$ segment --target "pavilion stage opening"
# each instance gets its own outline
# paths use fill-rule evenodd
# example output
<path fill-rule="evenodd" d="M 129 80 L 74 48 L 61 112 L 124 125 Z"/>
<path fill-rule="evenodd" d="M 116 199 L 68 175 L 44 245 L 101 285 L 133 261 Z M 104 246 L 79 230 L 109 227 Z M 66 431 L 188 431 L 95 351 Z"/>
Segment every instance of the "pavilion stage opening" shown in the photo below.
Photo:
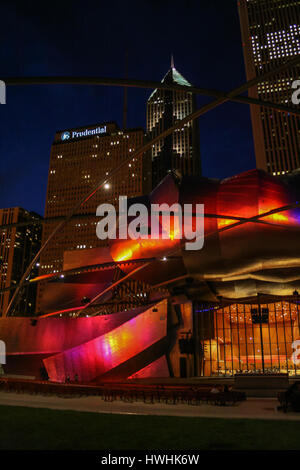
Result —
<path fill-rule="evenodd" d="M 300 363 L 297 359 L 297 342 L 300 338 L 299 321 L 300 310 L 298 301 L 281 301 L 246 303 L 233 303 L 229 305 L 217 306 L 211 306 L 198 304 L 194 305 L 195 368 L 197 376 L 208 377 L 231 377 L 237 374 L 286 374 L 290 377 L 300 377 Z"/>

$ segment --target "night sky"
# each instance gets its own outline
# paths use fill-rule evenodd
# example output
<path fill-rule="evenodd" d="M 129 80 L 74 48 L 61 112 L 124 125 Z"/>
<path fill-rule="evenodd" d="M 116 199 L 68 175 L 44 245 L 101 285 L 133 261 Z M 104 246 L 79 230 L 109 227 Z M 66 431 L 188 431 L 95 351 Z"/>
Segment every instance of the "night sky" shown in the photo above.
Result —
<path fill-rule="evenodd" d="M 160 81 L 170 66 L 170 54 L 174 55 L 175 67 L 185 78 L 196 86 L 226 90 L 231 89 L 246 81 L 236 0 L 182 1 L 172 0 L 100 1 L 55 1 L 45 2 L 2 0 L 0 8 L 0 79 L 11 76 L 91 76 L 124 77 L 125 48 L 128 49 L 129 78 Z M 7 104 L 0 106 L 0 207 L 20 206 L 44 214 L 50 148 L 56 130 L 77 127 L 105 121 L 116 121 L 122 126 L 123 89 L 114 87 L 78 86 L 30 86 L 7 87 Z M 242 104 L 225 104 L 201 118 L 199 122 L 203 175 L 211 177 L 226 177 L 255 167 L 254 153 L 249 108 Z M 128 93 L 128 127 L 146 127 L 146 101 L 152 90 L 132 89 Z M 198 98 L 198 106 L 208 101 L 204 98 Z"/>

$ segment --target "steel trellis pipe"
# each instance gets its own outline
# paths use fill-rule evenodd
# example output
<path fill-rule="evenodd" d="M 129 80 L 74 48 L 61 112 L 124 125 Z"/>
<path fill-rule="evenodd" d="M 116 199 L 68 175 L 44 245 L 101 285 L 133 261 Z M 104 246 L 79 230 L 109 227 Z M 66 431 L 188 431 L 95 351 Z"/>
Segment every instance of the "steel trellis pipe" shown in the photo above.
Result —
<path fill-rule="evenodd" d="M 187 92 L 204 96 L 208 96 L 216 98 L 226 98 L 228 93 L 218 90 L 199 87 L 175 84 L 168 84 L 160 82 L 131 79 L 110 78 L 100 77 L 21 77 L 2 77 L 8 86 L 17 86 L 48 85 L 75 85 L 110 86 L 159 89 L 164 90 L 171 90 L 181 92 Z M 292 107 L 286 106 L 279 103 L 273 103 L 268 101 L 264 101 L 251 97 L 244 96 L 239 94 L 231 97 L 230 101 L 251 105 L 256 105 L 292 114 L 300 117 L 300 111 Z M 263 79 L 264 75 L 260 78 Z"/>

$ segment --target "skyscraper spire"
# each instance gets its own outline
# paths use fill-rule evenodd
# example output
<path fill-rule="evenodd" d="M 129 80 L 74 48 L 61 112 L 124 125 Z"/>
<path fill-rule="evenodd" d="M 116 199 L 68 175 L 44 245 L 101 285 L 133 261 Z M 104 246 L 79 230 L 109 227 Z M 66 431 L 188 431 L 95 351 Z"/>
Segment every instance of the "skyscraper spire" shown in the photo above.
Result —
<path fill-rule="evenodd" d="M 172 69 L 175 68 L 174 63 L 174 58 L 172 53 L 171 56 L 171 67 Z"/>
<path fill-rule="evenodd" d="M 152 187 L 154 188 L 167 175 L 169 171 L 177 170 L 184 176 L 193 176 L 201 174 L 199 141 L 198 136 L 198 126 L 193 122 L 191 126 L 185 126 L 180 132 L 171 134 L 160 142 L 155 144 L 151 149 L 152 169 Z M 196 110 L 196 101 L 192 92 L 186 91 L 175 91 L 160 89 L 155 89 L 148 98 L 147 105 L 147 133 L 150 138 L 154 137 L 171 126 L 177 118 L 183 119 Z M 167 72 L 161 81 L 164 84 L 176 84 L 189 87 L 193 86 L 175 69 L 173 54 L 170 54 L 171 62 Z M 184 99 L 184 107 L 182 105 Z"/>

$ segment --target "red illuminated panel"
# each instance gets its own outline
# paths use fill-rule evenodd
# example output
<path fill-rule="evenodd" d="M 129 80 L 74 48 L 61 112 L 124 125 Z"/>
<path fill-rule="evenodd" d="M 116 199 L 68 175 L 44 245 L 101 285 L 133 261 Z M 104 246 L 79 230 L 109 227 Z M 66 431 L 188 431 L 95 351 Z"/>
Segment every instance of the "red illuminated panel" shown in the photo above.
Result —
<path fill-rule="evenodd" d="M 82 299 L 87 297 L 91 299 L 107 287 L 110 283 L 98 283 L 84 284 L 80 283 L 80 274 L 77 277 L 77 283 L 71 283 L 67 282 L 59 283 L 49 283 L 44 289 L 42 298 L 40 302 L 40 307 L 43 313 L 53 312 L 59 310 L 65 310 L 70 311 L 74 308 L 82 306 Z"/>
<path fill-rule="evenodd" d="M 217 196 L 217 214 L 231 216 L 247 218 L 253 217 L 259 214 L 259 207 L 258 203 L 259 197 L 259 192 L 260 176 L 258 172 L 249 171 L 233 177 L 223 180 L 220 185 Z M 218 219 L 218 225 L 219 227 L 223 225 L 222 219 Z"/>
<path fill-rule="evenodd" d="M 252 170 L 230 178 L 226 179 L 221 183 L 217 198 L 217 213 L 219 214 L 247 218 L 254 217 L 282 207 L 291 203 L 292 201 L 283 183 L 278 179 L 259 171 L 252 171 Z M 270 222 L 282 224 L 289 223 L 289 218 L 287 212 L 280 212 L 265 217 L 261 219 Z M 221 228 L 227 225 L 231 225 L 234 221 L 218 219 L 218 227 Z"/>
<path fill-rule="evenodd" d="M 170 376 L 167 362 L 166 357 L 167 356 L 162 356 L 137 372 L 129 377 L 127 378 L 130 379 L 136 379 L 154 377 L 158 378 L 163 377 L 168 377 Z"/>
<path fill-rule="evenodd" d="M 68 375 L 72 381 L 77 373 L 78 381 L 88 382 L 102 375 L 143 351 L 167 335 L 167 324 L 166 301 L 163 301 L 144 312 L 111 331 L 83 344 L 46 359 L 44 361 L 50 380 L 63 383 Z"/>
<path fill-rule="evenodd" d="M 48 353 L 57 353 L 89 341 L 114 329 L 136 316 L 145 311 L 147 307 L 140 307 L 130 311 L 117 313 L 103 316 L 75 318 L 52 318 L 36 319 L 37 323 L 33 326 L 31 323 L 31 318 L 19 317 L 12 317 L 0 318 L 0 339 L 4 341 L 6 345 L 7 354 L 25 354 Z"/>

